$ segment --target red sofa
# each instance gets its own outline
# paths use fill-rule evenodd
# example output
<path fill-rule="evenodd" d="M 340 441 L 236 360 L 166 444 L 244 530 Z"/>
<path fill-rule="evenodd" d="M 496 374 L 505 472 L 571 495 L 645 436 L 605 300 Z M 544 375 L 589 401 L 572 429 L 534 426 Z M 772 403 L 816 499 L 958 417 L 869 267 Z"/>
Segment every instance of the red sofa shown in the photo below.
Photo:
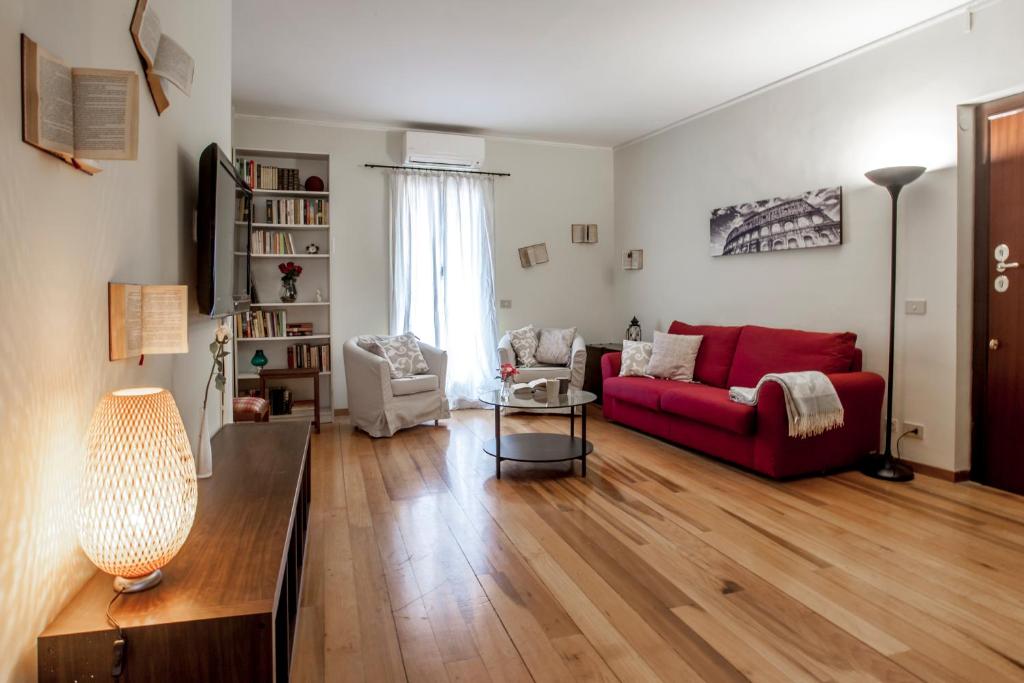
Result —
<path fill-rule="evenodd" d="M 603 410 L 605 418 L 698 451 L 710 454 L 777 479 L 850 467 L 879 447 L 884 381 L 880 375 L 861 371 L 862 356 L 853 333 L 821 333 L 751 326 L 690 325 L 676 321 L 668 333 L 703 335 L 695 366 L 694 383 L 642 377 L 620 377 L 621 353 L 610 353 L 602 356 Z M 817 370 L 827 373 L 844 406 L 844 426 L 807 439 L 789 438 L 786 408 L 780 386 L 772 382 L 763 387 L 757 407 L 749 407 L 728 400 L 729 386 L 753 387 L 765 373 Z"/>

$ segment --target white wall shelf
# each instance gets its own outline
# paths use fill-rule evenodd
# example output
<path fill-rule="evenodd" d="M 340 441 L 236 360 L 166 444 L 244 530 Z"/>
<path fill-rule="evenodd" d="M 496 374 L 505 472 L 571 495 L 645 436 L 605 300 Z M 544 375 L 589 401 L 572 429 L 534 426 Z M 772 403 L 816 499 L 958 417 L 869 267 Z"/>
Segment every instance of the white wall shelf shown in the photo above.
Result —
<path fill-rule="evenodd" d="M 251 254 L 251 258 L 279 258 L 283 257 L 296 258 L 313 258 L 330 259 L 330 253 L 306 254 L 308 253 L 292 253 L 290 254 Z M 235 256 L 245 256 L 245 252 L 235 252 Z"/>
<path fill-rule="evenodd" d="M 313 334 L 315 335 L 297 336 L 258 337 L 240 337 L 236 340 L 240 343 L 251 342 L 265 342 L 270 341 L 274 342 L 278 341 L 301 342 L 307 340 L 321 340 L 330 339 L 330 334 Z"/>
<path fill-rule="evenodd" d="M 265 205 L 271 200 L 293 198 L 326 199 L 328 215 L 323 217 L 324 224 L 252 222 L 252 229 L 287 232 L 314 231 L 324 236 L 308 235 L 324 249 L 318 254 L 252 254 L 252 276 L 256 289 L 267 301 L 250 305 L 254 311 L 285 310 L 287 323 L 311 323 L 313 335 L 238 338 L 237 334 L 233 340 L 236 386 L 236 395 L 243 395 L 256 388 L 259 376 L 251 364 L 251 359 L 256 349 L 261 348 L 269 360 L 268 368 L 287 368 L 287 351 L 293 344 L 331 344 L 331 366 L 340 361 L 340 344 L 335 344 L 331 330 L 332 312 L 330 301 L 300 301 L 288 303 L 270 301 L 281 287 L 280 274 L 269 260 L 307 260 L 298 281 L 299 299 L 314 298 L 313 294 L 318 290 L 326 297 L 331 288 L 331 277 L 333 233 L 330 229 L 330 158 L 328 154 L 247 148 L 235 148 L 235 157 L 253 160 L 260 164 L 282 168 L 298 168 L 300 183 L 314 175 L 324 179 L 325 191 L 253 189 L 252 216 L 266 217 Z M 328 370 L 320 373 L 321 420 L 327 422 L 334 420 L 332 373 Z M 295 400 L 312 400 L 312 388 L 309 379 L 274 379 L 274 386 L 284 386 L 291 390 Z M 271 420 L 312 419 L 311 412 L 307 411 L 296 415 L 273 415 Z M 246 221 L 237 221 L 236 230 L 244 232 L 247 225 Z M 236 256 L 245 256 L 244 252 L 236 252 Z"/>
<path fill-rule="evenodd" d="M 272 190 L 257 189 L 252 191 L 255 196 L 290 197 L 307 198 L 329 198 L 329 191 Z M 243 154 L 243 158 L 249 158 L 254 155 L 247 156 Z"/>

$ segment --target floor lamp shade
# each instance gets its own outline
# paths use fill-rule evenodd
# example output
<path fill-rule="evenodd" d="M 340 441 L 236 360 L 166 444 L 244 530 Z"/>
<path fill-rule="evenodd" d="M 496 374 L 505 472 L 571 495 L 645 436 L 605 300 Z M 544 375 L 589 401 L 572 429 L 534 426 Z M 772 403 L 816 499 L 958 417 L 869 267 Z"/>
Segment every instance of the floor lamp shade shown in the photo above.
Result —
<path fill-rule="evenodd" d="M 114 588 L 127 592 L 146 589 L 159 582 L 161 568 L 175 556 L 188 536 L 194 520 L 197 501 L 196 470 L 187 435 L 174 399 L 167 390 L 156 388 L 138 388 L 112 392 L 103 397 L 92 418 L 87 437 L 87 459 L 80 495 L 78 519 L 80 542 L 85 553 L 101 570 L 116 576 Z"/>

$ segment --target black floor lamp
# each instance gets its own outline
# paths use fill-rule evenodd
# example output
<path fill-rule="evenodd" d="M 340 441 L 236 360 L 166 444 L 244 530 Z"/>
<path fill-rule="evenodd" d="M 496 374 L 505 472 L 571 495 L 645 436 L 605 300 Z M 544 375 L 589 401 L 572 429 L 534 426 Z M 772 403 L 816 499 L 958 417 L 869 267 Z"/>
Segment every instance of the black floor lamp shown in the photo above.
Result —
<path fill-rule="evenodd" d="M 898 166 L 875 169 L 864 174 L 870 181 L 887 189 L 891 197 L 891 232 L 892 236 L 891 259 L 890 303 L 887 396 L 887 408 L 885 428 L 885 449 L 881 456 L 869 459 L 862 470 L 864 474 L 879 479 L 898 482 L 911 481 L 914 477 L 913 469 L 897 460 L 892 453 L 892 430 L 894 367 L 895 297 L 897 250 L 897 206 L 899 194 L 903 187 L 920 177 L 926 171 L 925 167 L 915 166 Z"/>

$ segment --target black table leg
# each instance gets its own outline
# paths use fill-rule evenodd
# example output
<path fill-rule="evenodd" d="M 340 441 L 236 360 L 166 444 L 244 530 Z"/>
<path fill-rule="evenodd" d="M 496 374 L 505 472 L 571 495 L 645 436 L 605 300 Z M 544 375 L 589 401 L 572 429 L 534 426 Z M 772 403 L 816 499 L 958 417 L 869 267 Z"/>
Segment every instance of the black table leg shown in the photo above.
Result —
<path fill-rule="evenodd" d="M 587 413 L 587 405 L 581 405 L 581 435 L 582 439 L 581 452 L 582 456 L 581 461 L 581 476 L 586 476 L 587 437 L 586 428 L 587 423 L 586 419 Z"/>
<path fill-rule="evenodd" d="M 572 439 L 575 435 L 575 406 L 570 406 L 570 435 Z"/>
<path fill-rule="evenodd" d="M 501 479 L 501 471 L 500 467 L 501 459 L 500 455 L 501 451 L 501 444 L 500 421 L 501 408 L 499 406 L 495 406 L 494 410 L 495 418 L 495 451 L 496 473 L 496 478 Z"/>

